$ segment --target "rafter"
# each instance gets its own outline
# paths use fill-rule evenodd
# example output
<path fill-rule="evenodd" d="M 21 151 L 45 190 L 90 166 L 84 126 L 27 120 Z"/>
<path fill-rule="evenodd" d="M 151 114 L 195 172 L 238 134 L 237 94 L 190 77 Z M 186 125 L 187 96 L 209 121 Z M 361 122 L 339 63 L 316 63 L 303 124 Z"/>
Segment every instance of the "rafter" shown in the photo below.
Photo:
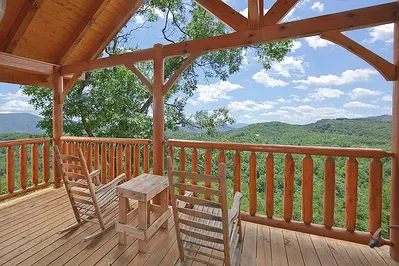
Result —
<path fill-rule="evenodd" d="M 153 85 L 141 72 L 135 65 L 131 64 L 124 65 L 129 69 L 141 80 L 143 84 L 147 87 L 151 94 L 153 94 Z"/>
<path fill-rule="evenodd" d="M 385 4 L 332 14 L 270 26 L 264 26 L 257 30 L 247 30 L 219 36 L 203 39 L 194 40 L 180 43 L 165 45 L 163 49 L 165 57 L 171 57 L 195 53 L 203 53 L 218 50 L 228 49 L 256 44 L 265 43 L 311 36 L 318 35 L 324 32 L 333 31 L 344 31 L 365 28 L 384 24 L 393 23 L 397 7 L 397 2 Z M 121 55 L 68 65 L 62 67 L 62 74 L 69 74 L 77 72 L 84 72 L 96 69 L 128 64 L 145 61 L 152 60 L 154 55 L 154 49 L 150 48 L 144 50 L 127 53 Z"/>
<path fill-rule="evenodd" d="M 53 73 L 53 67 L 58 65 L 31 59 L 22 57 L 14 55 L 8 53 L 0 52 L 0 66 L 18 70 L 20 71 L 34 73 L 49 75 Z"/>
<path fill-rule="evenodd" d="M 260 26 L 260 7 L 259 5 L 261 0 L 248 0 L 248 16 L 249 28 L 252 29 L 258 29 Z"/>
<path fill-rule="evenodd" d="M 23 6 L 9 30 L 8 34 L 2 43 L 1 50 L 9 53 L 13 53 L 15 49 L 18 45 L 23 35 L 34 18 L 38 10 L 45 0 L 26 0 Z"/>
<path fill-rule="evenodd" d="M 91 28 L 93 24 L 94 24 L 98 17 L 110 1 L 111 0 L 98 0 L 94 2 L 85 16 L 78 24 L 73 33 L 68 39 L 59 53 L 57 62 L 61 64 L 65 63 L 65 62 L 75 48 L 80 42 L 85 35 Z"/>
<path fill-rule="evenodd" d="M 378 71 L 379 71 L 384 78 L 389 81 L 396 80 L 396 67 L 391 63 L 369 50 L 355 41 L 349 38 L 343 34 L 336 31 L 326 32 L 321 34 L 320 37 L 324 39 L 328 40 L 346 49 L 364 60 L 371 65 Z"/>
<path fill-rule="evenodd" d="M 279 23 L 288 13 L 296 4 L 299 0 L 277 0 L 273 6 L 268 11 L 263 17 L 262 21 L 262 25 L 266 26 L 267 25 L 273 25 Z"/>
<path fill-rule="evenodd" d="M 236 31 L 244 30 L 247 29 L 248 24 L 248 20 L 241 14 L 235 10 L 227 4 L 220 0 L 196 0 L 196 2 L 209 12 L 214 15 L 224 23 Z"/>

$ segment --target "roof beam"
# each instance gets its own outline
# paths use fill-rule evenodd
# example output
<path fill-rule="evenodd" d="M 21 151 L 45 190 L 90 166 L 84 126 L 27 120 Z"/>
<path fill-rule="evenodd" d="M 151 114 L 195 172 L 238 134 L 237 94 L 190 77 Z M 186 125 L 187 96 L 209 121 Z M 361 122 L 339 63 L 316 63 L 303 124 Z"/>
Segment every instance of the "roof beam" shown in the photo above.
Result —
<path fill-rule="evenodd" d="M 262 18 L 262 25 L 266 26 L 269 25 L 273 25 L 279 23 L 288 13 L 296 4 L 299 0 L 277 0 L 275 3 Z"/>
<path fill-rule="evenodd" d="M 340 32 L 335 31 L 333 32 L 326 32 L 321 34 L 320 37 L 324 39 L 328 40 L 342 47 L 361 58 L 374 67 L 386 80 L 391 81 L 396 80 L 396 67 L 391 63 L 369 50 L 355 41 L 349 38 Z"/>
<path fill-rule="evenodd" d="M 47 75 L 39 74 L 27 73 L 5 68 L 4 67 L 0 67 L 0 78 L 1 82 L 2 82 L 21 85 L 30 85 L 47 87 L 51 87 L 51 82 L 49 82 L 49 78 L 51 78 Z"/>
<path fill-rule="evenodd" d="M 259 5 L 261 0 L 248 0 L 248 16 L 249 28 L 252 29 L 258 29 L 260 26 L 260 7 Z"/>
<path fill-rule="evenodd" d="M 227 4 L 220 0 L 194 0 L 202 7 L 215 16 L 228 26 L 232 28 L 232 29 L 236 31 L 243 30 L 247 29 L 248 24 L 248 20 L 241 14 Z"/>
<path fill-rule="evenodd" d="M 13 53 L 22 38 L 23 35 L 34 18 L 41 5 L 45 0 L 26 0 L 22 8 L 18 14 L 9 31 L 6 37 L 3 41 L 1 46 L 1 50 L 9 53 Z"/>
<path fill-rule="evenodd" d="M 264 26 L 257 30 L 247 30 L 219 36 L 166 45 L 163 47 L 165 57 L 171 57 L 195 53 L 204 53 L 212 51 L 228 49 L 256 44 L 272 42 L 283 40 L 319 35 L 324 32 L 333 31 L 342 31 L 360 29 L 384 24 L 393 23 L 397 7 L 397 2 L 392 3 L 386 4 L 332 14 L 269 26 Z M 79 72 L 83 72 L 120 65 L 130 64 L 134 62 L 139 62 L 152 60 L 154 55 L 153 48 L 143 50 L 114 56 L 65 66 L 62 67 L 62 74 L 69 74 Z"/>
<path fill-rule="evenodd" d="M 67 60 L 70 55 L 77 45 L 78 45 L 85 35 L 90 29 L 106 6 L 111 0 L 96 0 L 92 5 L 89 10 L 86 14 L 84 18 L 79 22 L 72 35 L 68 39 L 59 53 L 57 63 L 64 64 Z"/>
<path fill-rule="evenodd" d="M 52 75 L 50 74 L 53 73 L 53 67 L 58 65 L 53 64 L 32 59 L 22 57 L 13 55 L 8 53 L 0 52 L 0 66 L 9 68 L 14 69 L 25 72 L 36 73 L 48 75 Z"/>

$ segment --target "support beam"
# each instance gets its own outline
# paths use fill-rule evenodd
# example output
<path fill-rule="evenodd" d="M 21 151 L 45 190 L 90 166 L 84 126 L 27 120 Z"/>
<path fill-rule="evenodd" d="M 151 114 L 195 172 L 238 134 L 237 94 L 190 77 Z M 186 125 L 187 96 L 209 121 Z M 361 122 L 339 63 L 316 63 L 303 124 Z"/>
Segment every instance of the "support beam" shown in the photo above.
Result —
<path fill-rule="evenodd" d="M 342 47 L 361 58 L 372 66 L 388 81 L 394 81 L 396 78 L 396 67 L 391 63 L 369 50 L 355 41 L 349 38 L 343 34 L 334 30 L 333 32 L 326 32 L 321 34 L 320 37 L 324 39 L 328 40 Z"/>
<path fill-rule="evenodd" d="M 225 24 L 233 29 L 233 30 L 238 31 L 247 29 L 248 21 L 244 16 L 232 8 L 232 7 L 220 0 L 196 0 L 197 3 L 209 12 L 215 16 L 219 19 Z"/>
<path fill-rule="evenodd" d="M 277 0 L 267 13 L 263 16 L 261 24 L 265 26 L 269 25 L 273 25 L 279 23 L 289 12 L 296 4 L 299 0 Z"/>
<path fill-rule="evenodd" d="M 248 24 L 250 29 L 258 29 L 260 26 L 260 10 L 259 1 L 261 0 L 248 0 Z"/>
<path fill-rule="evenodd" d="M 392 108 L 392 147 L 393 157 L 391 163 L 391 189 L 390 222 L 390 226 L 395 226 L 399 225 L 399 78 L 397 74 L 396 79 L 393 83 Z M 390 229 L 390 239 L 394 245 L 390 247 L 390 255 L 394 260 L 399 261 L 399 230 L 395 229 Z M 399 18 L 396 18 L 394 25 L 394 31 L 393 58 L 395 66 L 399 68 Z"/>
<path fill-rule="evenodd" d="M 72 75 L 71 79 L 68 80 L 68 81 L 63 88 L 62 95 L 62 103 L 64 102 L 67 95 L 73 88 L 76 83 L 82 75 L 82 73 L 79 73 Z"/>
<path fill-rule="evenodd" d="M 79 22 L 72 35 L 67 40 L 63 47 L 59 53 L 57 62 L 61 64 L 65 63 L 72 52 L 90 29 L 106 6 L 111 0 L 96 0 L 92 5 L 89 10 L 86 14 L 84 18 Z"/>
<path fill-rule="evenodd" d="M 16 71 L 12 69 L 8 69 L 6 68 L 0 67 L 0 79 L 2 82 L 21 85 L 32 85 L 46 87 L 52 87 L 52 83 L 48 81 L 50 78 L 50 76 L 41 74 L 23 73 L 25 72 Z"/>
<path fill-rule="evenodd" d="M 1 46 L 1 50 L 9 53 L 13 53 L 15 49 L 18 45 L 23 35 L 34 18 L 41 5 L 45 0 L 26 0 L 23 6 L 9 30 L 9 31 L 6 37 L 3 41 Z"/>
<path fill-rule="evenodd" d="M 202 54 L 200 53 L 194 53 L 196 54 L 191 54 L 184 62 L 169 79 L 163 87 L 163 95 L 165 95 L 175 83 L 177 80 L 186 69 Z"/>
<path fill-rule="evenodd" d="M 124 65 L 133 72 L 142 82 L 147 88 L 150 92 L 152 96 L 154 93 L 153 94 L 154 88 L 153 90 L 153 85 L 141 72 L 135 65 L 131 64 L 132 65 L 126 64 L 128 65 Z"/>
<path fill-rule="evenodd" d="M 0 52 L 0 66 L 8 68 L 22 71 L 31 73 L 35 73 L 47 75 L 52 75 L 53 73 L 53 68 L 59 65 L 53 64 L 32 59 L 22 57 L 14 55 L 8 53 Z"/>
<path fill-rule="evenodd" d="M 62 100 L 63 82 L 63 78 L 60 73 L 60 69 L 55 66 L 52 80 L 53 82 L 53 145 L 57 145 L 60 150 L 62 150 L 62 144 L 61 139 L 63 132 L 63 104 Z M 57 188 L 62 186 L 61 181 L 60 183 L 61 178 L 59 168 L 58 170 L 54 159 L 53 165 L 54 187 Z"/>
<path fill-rule="evenodd" d="M 327 15 L 269 26 L 264 26 L 257 30 L 247 30 L 224 35 L 167 45 L 163 47 L 164 57 L 171 57 L 195 53 L 204 53 L 219 50 L 228 49 L 256 44 L 273 42 L 282 40 L 293 39 L 318 35 L 324 32 L 333 31 L 343 31 L 359 29 L 385 24 L 392 23 L 394 20 L 397 4 L 395 3 L 385 4 Z M 77 72 L 84 72 L 96 69 L 105 68 L 120 65 L 131 64 L 135 62 L 147 61 L 153 59 L 153 48 L 143 50 L 110 57 L 73 64 L 62 67 L 62 74 L 69 74 Z"/>

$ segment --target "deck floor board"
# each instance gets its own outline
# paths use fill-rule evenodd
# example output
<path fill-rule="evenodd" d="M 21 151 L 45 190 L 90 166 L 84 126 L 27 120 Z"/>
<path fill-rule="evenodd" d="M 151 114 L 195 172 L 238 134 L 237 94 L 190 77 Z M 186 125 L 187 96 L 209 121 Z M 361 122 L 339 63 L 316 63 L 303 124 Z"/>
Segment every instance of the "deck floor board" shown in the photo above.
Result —
<path fill-rule="evenodd" d="M 62 229 L 75 221 L 64 189 L 57 189 L 49 188 L 0 204 L 0 265 L 86 265 L 129 265 L 133 266 L 168 265 L 180 265 L 173 220 L 170 216 L 167 229 L 161 229 L 149 240 L 149 250 L 146 254 L 138 252 L 138 243 L 135 239 L 128 237 L 127 246 L 118 245 L 118 236 L 114 228 L 108 231 L 101 236 L 89 242 L 82 242 L 84 237 L 99 230 L 98 224 L 86 223 L 73 231 L 62 235 L 57 233 Z M 399 265 L 388 256 L 388 246 L 373 250 L 366 246 L 294 232 L 248 223 L 243 223 L 243 236 L 241 265 L 368 265 Z M 184 265 L 202 265 L 188 260 Z M 134 217 L 129 223 L 136 224 L 138 217 Z M 209 249 L 201 248 L 201 251 L 209 252 Z"/>

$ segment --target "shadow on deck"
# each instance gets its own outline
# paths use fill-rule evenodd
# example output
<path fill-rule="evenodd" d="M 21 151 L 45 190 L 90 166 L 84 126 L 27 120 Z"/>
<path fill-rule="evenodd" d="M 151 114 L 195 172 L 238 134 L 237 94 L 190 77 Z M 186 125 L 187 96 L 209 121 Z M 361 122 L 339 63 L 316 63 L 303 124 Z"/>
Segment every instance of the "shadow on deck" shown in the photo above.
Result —
<path fill-rule="evenodd" d="M 149 253 L 138 253 L 138 242 L 128 237 L 128 245 L 124 246 L 118 245 L 118 236 L 114 229 L 108 231 L 100 237 L 88 242 L 81 241 L 84 236 L 91 234 L 100 229 L 98 225 L 90 223 L 85 224 L 75 231 L 65 235 L 58 235 L 59 230 L 73 223 L 73 214 L 65 190 L 61 188 L 56 190 L 50 188 L 4 203 L 0 205 L 0 265 L 147 265 L 179 265 L 176 239 L 172 216 L 169 220 L 169 229 L 160 229 L 149 242 Z M 248 223 L 243 223 L 244 237 L 241 260 L 241 265 L 399 265 L 389 258 L 387 246 L 373 250 L 366 246 L 284 230 Z M 133 223 L 137 223 L 137 219 L 133 219 Z"/>

